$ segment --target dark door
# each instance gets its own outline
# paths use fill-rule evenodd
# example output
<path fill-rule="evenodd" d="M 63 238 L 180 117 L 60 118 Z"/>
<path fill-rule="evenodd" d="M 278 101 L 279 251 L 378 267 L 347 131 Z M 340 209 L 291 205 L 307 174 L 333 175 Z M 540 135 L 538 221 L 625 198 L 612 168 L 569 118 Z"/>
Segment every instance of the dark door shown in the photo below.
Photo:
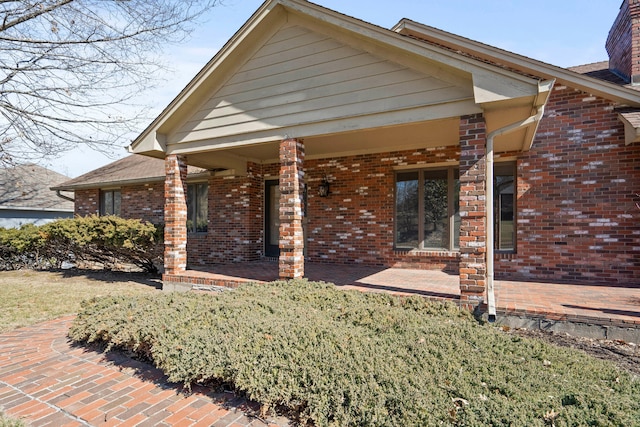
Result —
<path fill-rule="evenodd" d="M 270 257 L 279 257 L 279 227 L 280 223 L 279 218 L 279 200 L 280 196 L 279 185 L 279 180 L 269 180 L 265 182 L 265 205 L 264 209 L 265 215 L 265 222 L 264 226 L 265 238 L 265 256 Z"/>

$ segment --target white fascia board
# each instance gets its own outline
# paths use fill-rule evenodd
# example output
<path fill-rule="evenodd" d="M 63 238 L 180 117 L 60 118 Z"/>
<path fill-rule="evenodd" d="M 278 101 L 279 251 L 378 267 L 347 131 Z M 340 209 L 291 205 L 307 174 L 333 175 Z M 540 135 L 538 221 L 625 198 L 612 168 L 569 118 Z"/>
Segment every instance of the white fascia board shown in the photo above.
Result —
<path fill-rule="evenodd" d="M 153 149 L 144 151 L 155 151 L 156 145 L 151 143 L 154 139 L 158 140 L 155 134 L 165 121 L 183 105 L 188 102 L 190 97 L 198 90 L 200 86 L 235 49 L 268 14 L 273 9 L 280 3 L 279 0 L 267 0 L 260 7 L 247 21 L 217 53 L 196 75 L 185 87 L 136 139 L 132 143 L 129 147 L 129 151 L 137 153 L 142 152 L 138 149 L 138 145 L 142 144 L 146 146 L 152 145 Z M 166 153 L 166 145 L 159 144 Z"/>

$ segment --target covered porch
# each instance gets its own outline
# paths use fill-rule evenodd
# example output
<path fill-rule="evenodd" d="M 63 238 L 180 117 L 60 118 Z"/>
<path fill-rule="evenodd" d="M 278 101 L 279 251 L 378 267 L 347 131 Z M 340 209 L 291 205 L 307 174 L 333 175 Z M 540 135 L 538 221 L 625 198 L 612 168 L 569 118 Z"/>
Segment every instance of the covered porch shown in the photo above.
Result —
<path fill-rule="evenodd" d="M 495 280 L 497 321 L 508 326 L 565 332 L 597 338 L 618 339 L 633 342 L 640 342 L 640 286 L 630 287 L 595 283 L 591 285 L 565 283 Z M 460 305 L 459 275 L 441 271 L 355 265 L 328 264 L 308 262 L 305 266 L 305 275 L 309 280 L 333 283 L 341 289 L 353 289 L 366 292 L 383 292 L 406 296 L 417 295 L 431 300 L 448 301 Z M 175 289 L 217 290 L 221 288 L 236 287 L 244 283 L 266 282 L 280 279 L 277 261 L 260 261 L 248 263 L 220 265 L 215 267 L 215 273 L 208 269 L 188 270 L 181 275 L 165 276 L 165 287 L 168 283 Z"/>
<path fill-rule="evenodd" d="M 458 300 L 461 306 L 472 309 L 486 302 L 490 315 L 493 311 L 494 213 L 494 156 L 515 165 L 518 154 L 531 146 L 554 81 L 545 81 L 464 55 L 297 0 L 275 0 L 266 3 L 159 116 L 130 146 L 132 152 L 165 159 L 166 171 L 164 198 L 165 284 L 211 282 L 210 278 L 194 276 L 193 269 L 206 264 L 222 277 L 221 284 L 238 282 L 223 277 L 247 277 L 261 270 L 254 262 L 269 256 L 280 260 L 263 280 L 307 278 L 341 282 L 339 270 L 325 278 L 314 275 L 315 262 L 361 265 L 419 265 L 424 269 L 457 271 L 457 276 L 442 276 L 442 290 L 422 289 L 431 296 Z M 188 204 L 187 164 L 208 169 L 207 196 L 202 199 L 207 212 L 200 222 L 193 203 Z M 225 274 L 220 264 L 237 263 L 240 272 Z M 347 278 L 342 285 L 379 286 Z M 381 290 L 403 272 L 395 270 Z M 364 277 L 385 273 L 374 269 Z M 188 222 L 203 226 L 190 231 Z M 406 212 L 406 230 L 399 225 Z"/>

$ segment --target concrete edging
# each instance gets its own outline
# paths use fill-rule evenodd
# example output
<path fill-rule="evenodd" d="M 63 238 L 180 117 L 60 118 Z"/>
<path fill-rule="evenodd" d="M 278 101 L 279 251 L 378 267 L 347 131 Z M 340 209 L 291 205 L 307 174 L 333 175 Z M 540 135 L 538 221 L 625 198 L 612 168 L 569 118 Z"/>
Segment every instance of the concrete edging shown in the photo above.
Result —
<path fill-rule="evenodd" d="M 607 340 L 617 340 L 639 344 L 640 342 L 640 328 L 632 327 L 627 327 L 614 324 L 600 324 L 593 322 L 574 320 L 555 320 L 538 317 L 530 317 L 522 315 L 513 315 L 497 314 L 495 324 L 507 326 L 513 328 L 521 328 L 559 333 L 566 333 L 573 336 Z M 481 319 L 487 321 L 486 313 Z"/>

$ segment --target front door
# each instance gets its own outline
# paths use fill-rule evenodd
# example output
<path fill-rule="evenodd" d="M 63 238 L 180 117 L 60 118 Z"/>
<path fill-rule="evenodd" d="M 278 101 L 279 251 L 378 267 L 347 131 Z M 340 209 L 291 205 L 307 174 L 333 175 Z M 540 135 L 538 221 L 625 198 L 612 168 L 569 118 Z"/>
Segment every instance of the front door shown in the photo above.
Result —
<path fill-rule="evenodd" d="M 269 180 L 265 182 L 265 205 L 264 209 L 265 215 L 265 222 L 264 226 L 265 238 L 265 257 L 279 257 L 279 228 L 280 224 L 279 215 L 279 201 L 280 197 L 279 184 L 279 180 Z"/>

